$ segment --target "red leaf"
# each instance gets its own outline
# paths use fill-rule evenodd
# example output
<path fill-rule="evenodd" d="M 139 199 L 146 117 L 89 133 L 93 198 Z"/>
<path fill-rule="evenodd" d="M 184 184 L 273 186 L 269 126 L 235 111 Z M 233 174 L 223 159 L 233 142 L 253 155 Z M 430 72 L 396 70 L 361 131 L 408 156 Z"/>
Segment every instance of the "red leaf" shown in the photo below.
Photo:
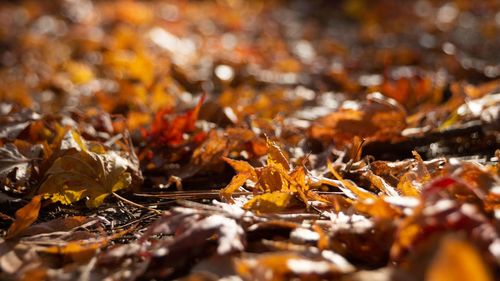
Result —
<path fill-rule="evenodd" d="M 186 133 L 192 133 L 195 129 L 195 124 L 198 118 L 200 108 L 206 98 L 206 94 L 203 94 L 198 103 L 194 108 L 181 115 L 176 116 L 172 121 L 165 117 L 172 113 L 172 108 L 168 108 L 160 109 L 156 114 L 152 125 L 151 130 L 148 134 L 154 144 L 159 145 L 175 146 L 181 144 L 183 141 L 183 135 Z M 196 141 L 200 141 L 200 136 L 197 135 Z"/>

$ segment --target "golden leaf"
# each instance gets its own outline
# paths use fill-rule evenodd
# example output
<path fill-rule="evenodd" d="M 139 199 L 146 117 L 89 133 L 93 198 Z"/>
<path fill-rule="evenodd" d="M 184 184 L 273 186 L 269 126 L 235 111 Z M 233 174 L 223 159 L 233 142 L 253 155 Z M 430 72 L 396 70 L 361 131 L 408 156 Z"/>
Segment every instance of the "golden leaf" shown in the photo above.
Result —
<path fill-rule="evenodd" d="M 88 207 L 96 207 L 101 205 L 106 196 L 116 191 L 129 187 L 132 181 L 131 174 L 127 172 L 127 160 L 112 151 L 104 154 L 100 154 L 89 150 L 83 139 L 76 132 L 72 131 L 64 139 L 62 146 L 69 145 L 70 149 L 64 150 L 62 156 L 55 161 L 46 173 L 46 178 L 40 187 L 39 194 L 43 194 L 45 198 L 49 198 L 54 202 L 60 202 L 64 204 L 71 204 L 88 196 L 86 203 Z M 75 142 L 77 145 L 70 145 Z"/>
<path fill-rule="evenodd" d="M 259 195 L 255 196 L 244 205 L 244 208 L 263 213 L 279 212 L 298 204 L 298 202 L 292 194 L 288 192 L 277 192 L 266 193 Z"/>

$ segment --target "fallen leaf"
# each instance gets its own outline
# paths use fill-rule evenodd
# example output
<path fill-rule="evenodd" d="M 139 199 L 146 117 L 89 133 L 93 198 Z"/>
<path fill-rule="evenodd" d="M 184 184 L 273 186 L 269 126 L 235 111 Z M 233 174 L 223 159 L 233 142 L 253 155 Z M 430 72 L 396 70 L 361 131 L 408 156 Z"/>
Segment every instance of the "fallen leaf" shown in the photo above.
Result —
<path fill-rule="evenodd" d="M 11 143 L 7 143 L 5 146 L 0 148 L 0 180 L 3 181 L 8 177 L 12 179 L 12 181 L 19 182 L 25 182 L 29 179 L 30 175 L 30 165 L 31 160 L 21 154 L 15 145 Z"/>
<path fill-rule="evenodd" d="M 313 258 L 307 257 L 291 252 L 277 252 L 245 257 L 236 260 L 236 272 L 245 280 L 288 280 L 292 279 L 297 280 L 316 280 L 331 279 L 348 272 L 352 271 L 352 267 L 346 266 L 342 263 L 337 264 L 321 256 Z"/>
<path fill-rule="evenodd" d="M 484 262 L 480 254 L 476 248 L 466 241 L 460 240 L 455 238 L 445 237 L 441 243 L 437 253 L 432 262 L 426 274 L 426 280 L 431 281 L 465 280 L 486 281 L 494 281 L 493 277 L 487 266 Z"/>
<path fill-rule="evenodd" d="M 5 237 L 5 239 L 10 239 L 15 237 L 21 233 L 26 229 L 34 222 L 37 220 L 41 205 L 42 196 L 38 195 L 38 196 L 33 197 L 31 201 L 26 205 L 20 209 L 16 213 L 16 219 L 12 225 L 9 228 Z"/>
<path fill-rule="evenodd" d="M 90 151 L 85 142 L 76 132 L 70 130 L 61 145 L 62 149 L 62 156 L 55 160 L 46 173 L 46 178 L 43 182 L 38 192 L 54 202 L 60 202 L 64 204 L 71 204 L 88 196 L 86 203 L 88 207 L 96 207 L 102 204 L 105 198 L 112 193 L 122 189 L 128 188 L 132 182 L 132 176 L 127 170 L 129 162 L 115 152 L 111 151 L 105 152 L 102 147 L 96 152 Z"/>
<path fill-rule="evenodd" d="M 175 234 L 172 240 L 159 241 L 154 248 L 143 254 L 146 256 L 152 256 L 147 272 L 148 278 L 166 278 L 176 271 L 182 269 L 185 265 L 203 254 L 206 254 L 207 246 L 215 241 L 216 245 L 215 254 L 221 256 L 242 251 L 244 248 L 244 232 L 240 225 L 233 219 L 217 214 L 201 218 L 200 219 L 196 213 L 186 214 L 181 213 L 167 215 L 159 219 L 157 223 L 152 225 L 145 235 L 149 236 L 156 233 Z"/>
<path fill-rule="evenodd" d="M 356 136 L 367 139 L 367 141 L 374 140 L 385 140 L 399 136 L 401 132 L 406 126 L 406 114 L 404 110 L 395 100 L 385 97 L 378 93 L 375 93 L 367 96 L 367 101 L 361 103 L 358 109 L 344 108 L 330 114 L 316 121 L 310 128 L 310 135 L 314 138 L 324 140 L 334 140 L 335 143 L 344 144 L 350 143 Z"/>
<path fill-rule="evenodd" d="M 23 235 L 30 236 L 39 234 L 43 233 L 60 232 L 68 231 L 74 228 L 82 225 L 88 222 L 93 219 L 83 216 L 71 216 L 73 217 L 60 218 L 56 219 L 46 222 L 32 225 L 23 231 Z"/>
<path fill-rule="evenodd" d="M 297 206 L 299 202 L 291 193 L 287 192 L 282 192 L 276 191 L 274 192 L 261 194 L 255 196 L 247 202 L 245 203 L 244 208 L 252 210 L 257 212 L 266 213 L 278 212 L 283 211 L 293 206 Z"/>
<path fill-rule="evenodd" d="M 156 114 L 152 124 L 151 129 L 147 134 L 153 144 L 160 145 L 175 146 L 181 144 L 184 140 L 184 133 L 192 133 L 195 129 L 195 124 L 197 120 L 200 109 L 207 95 L 203 94 L 199 100 L 198 104 L 192 109 L 182 114 L 177 116 L 170 121 L 168 117 L 172 114 L 172 108 L 164 108 L 159 110 Z"/>

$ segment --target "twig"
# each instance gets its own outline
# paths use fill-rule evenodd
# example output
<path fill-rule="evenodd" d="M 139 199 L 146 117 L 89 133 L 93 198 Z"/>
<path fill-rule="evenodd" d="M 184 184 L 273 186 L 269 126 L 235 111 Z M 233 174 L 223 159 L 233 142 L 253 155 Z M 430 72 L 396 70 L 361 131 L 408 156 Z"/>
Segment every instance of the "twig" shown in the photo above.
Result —
<path fill-rule="evenodd" d="M 156 213 L 157 214 L 162 214 L 162 212 L 158 210 L 148 207 L 139 204 L 129 200 L 121 196 L 114 192 L 112 194 L 118 199 L 125 203 L 126 203 L 135 207 L 145 209 Z"/>
<path fill-rule="evenodd" d="M 173 191 L 166 193 L 134 193 L 135 196 L 145 197 L 149 197 L 165 199 L 174 199 L 172 200 L 181 199 L 187 199 L 191 200 L 198 199 L 204 199 L 219 198 L 220 190 L 207 190 L 205 191 Z M 253 195 L 253 192 L 234 192 L 232 196 L 238 196 Z"/>

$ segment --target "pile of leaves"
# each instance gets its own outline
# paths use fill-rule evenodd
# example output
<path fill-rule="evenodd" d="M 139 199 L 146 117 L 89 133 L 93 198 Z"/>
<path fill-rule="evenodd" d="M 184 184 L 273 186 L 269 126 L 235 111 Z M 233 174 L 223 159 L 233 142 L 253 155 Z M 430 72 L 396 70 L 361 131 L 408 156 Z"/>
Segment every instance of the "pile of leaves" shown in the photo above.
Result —
<path fill-rule="evenodd" d="M 36 1 L 1 1 L 0 7 L 0 280 L 435 280 L 498 280 L 500 276 L 500 66 L 500 6 L 497 1 L 420 1 L 411 2 L 354 0 L 336 1 L 105 1 L 76 0 Z"/>

